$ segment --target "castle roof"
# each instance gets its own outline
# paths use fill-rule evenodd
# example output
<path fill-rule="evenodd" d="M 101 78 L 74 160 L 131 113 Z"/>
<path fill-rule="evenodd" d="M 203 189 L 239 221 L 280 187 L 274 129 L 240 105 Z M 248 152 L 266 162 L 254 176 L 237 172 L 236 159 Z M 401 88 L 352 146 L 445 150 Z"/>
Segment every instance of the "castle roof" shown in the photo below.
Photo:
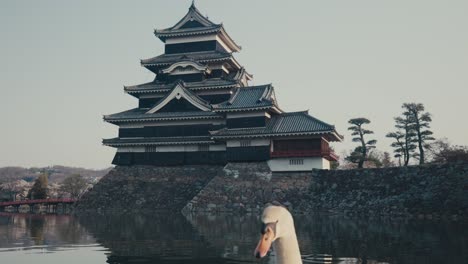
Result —
<path fill-rule="evenodd" d="M 232 53 L 218 51 L 212 50 L 214 51 L 206 51 L 185 53 L 169 54 L 163 54 L 152 58 L 146 59 L 141 60 L 141 64 L 146 67 L 155 66 L 159 67 L 169 65 L 181 61 L 187 60 L 191 60 L 200 63 L 215 62 L 219 61 L 234 60 Z"/>
<path fill-rule="evenodd" d="M 193 3 L 192 3 L 186 15 L 179 21 L 173 26 L 165 29 L 156 29 L 154 33 L 161 41 L 165 42 L 169 38 L 174 38 L 192 36 L 212 34 L 218 34 L 223 41 L 234 51 L 238 51 L 242 48 L 234 42 L 232 38 L 228 35 L 223 26 L 223 24 L 217 24 L 210 21 L 207 17 L 203 16 Z"/>
<path fill-rule="evenodd" d="M 242 128 L 230 129 L 226 128 L 216 131 L 212 131 L 212 135 L 214 139 L 231 138 L 256 137 L 288 136 L 322 135 L 327 133 L 329 141 L 341 141 L 342 136 L 337 133 L 334 126 L 326 123 L 316 118 L 309 115 L 307 111 L 283 113 L 271 117 L 267 122 L 266 127 Z"/>
<path fill-rule="evenodd" d="M 158 112 L 151 114 L 147 113 L 148 109 L 135 108 L 129 110 L 114 114 L 104 116 L 104 120 L 110 123 L 118 124 L 116 123 L 135 122 L 162 121 L 177 120 L 205 119 L 217 119 L 223 117 L 214 112 L 200 111 L 174 112 Z"/>
<path fill-rule="evenodd" d="M 271 108 L 276 107 L 279 112 L 281 111 L 277 105 L 274 95 L 274 87 L 270 84 L 257 86 L 245 87 L 236 88 L 233 94 L 229 100 L 225 102 L 219 104 L 213 105 L 213 109 L 218 112 L 242 111 L 249 110 L 256 110 L 267 109 Z"/>
<path fill-rule="evenodd" d="M 190 82 L 184 83 L 185 87 L 186 87 L 192 90 L 203 90 L 216 89 L 233 88 L 239 86 L 239 80 L 230 80 L 218 78 L 210 78 L 202 81 L 196 82 Z M 124 87 L 125 92 L 132 94 L 137 94 L 159 92 L 168 92 L 173 88 L 174 84 L 165 82 L 155 81 L 151 82 L 138 85 Z"/>
<path fill-rule="evenodd" d="M 173 89 L 169 92 L 154 105 L 147 113 L 152 114 L 158 111 L 166 105 L 173 100 L 178 100 L 183 98 L 189 102 L 194 106 L 199 109 L 203 111 L 211 111 L 211 106 L 208 101 L 203 99 L 190 90 L 186 88 L 183 81 L 179 81 L 174 85 Z"/>

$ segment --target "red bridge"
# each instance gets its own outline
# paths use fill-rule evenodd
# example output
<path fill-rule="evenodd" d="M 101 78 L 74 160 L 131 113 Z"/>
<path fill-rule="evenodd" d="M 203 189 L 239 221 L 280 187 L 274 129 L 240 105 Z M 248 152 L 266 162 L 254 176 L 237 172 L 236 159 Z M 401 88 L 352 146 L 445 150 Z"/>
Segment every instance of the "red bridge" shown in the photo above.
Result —
<path fill-rule="evenodd" d="M 34 205 L 44 205 L 48 207 L 48 211 L 53 210 L 55 209 L 58 204 L 64 204 L 62 205 L 72 204 L 76 202 L 78 200 L 74 199 L 66 198 L 61 198 L 59 199 L 49 199 L 27 200 L 14 201 L 4 202 L 0 202 L 0 209 L 4 209 L 6 207 L 12 206 L 17 210 L 22 205 L 29 205 L 31 212 Z"/>

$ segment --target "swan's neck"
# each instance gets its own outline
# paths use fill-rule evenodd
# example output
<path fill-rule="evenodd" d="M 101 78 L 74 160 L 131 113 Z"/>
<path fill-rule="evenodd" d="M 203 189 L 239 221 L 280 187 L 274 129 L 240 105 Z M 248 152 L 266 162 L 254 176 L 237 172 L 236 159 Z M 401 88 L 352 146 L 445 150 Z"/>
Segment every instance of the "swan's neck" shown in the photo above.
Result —
<path fill-rule="evenodd" d="M 276 253 L 277 264 L 302 264 L 302 260 L 297 239 L 295 232 L 290 235 L 285 237 L 281 237 L 276 240 L 273 245 Z"/>

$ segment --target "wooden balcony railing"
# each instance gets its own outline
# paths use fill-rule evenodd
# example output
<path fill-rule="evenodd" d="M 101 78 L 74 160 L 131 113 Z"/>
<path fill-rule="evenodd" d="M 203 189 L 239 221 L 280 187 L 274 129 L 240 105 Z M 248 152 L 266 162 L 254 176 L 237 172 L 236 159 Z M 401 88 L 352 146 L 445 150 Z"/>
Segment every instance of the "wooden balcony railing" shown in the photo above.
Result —
<path fill-rule="evenodd" d="M 271 152 L 271 157 L 319 157 L 323 157 L 331 161 L 337 161 L 339 160 L 339 156 L 337 156 L 334 152 L 330 151 L 312 150 L 290 150 L 286 151 L 275 151 Z"/>

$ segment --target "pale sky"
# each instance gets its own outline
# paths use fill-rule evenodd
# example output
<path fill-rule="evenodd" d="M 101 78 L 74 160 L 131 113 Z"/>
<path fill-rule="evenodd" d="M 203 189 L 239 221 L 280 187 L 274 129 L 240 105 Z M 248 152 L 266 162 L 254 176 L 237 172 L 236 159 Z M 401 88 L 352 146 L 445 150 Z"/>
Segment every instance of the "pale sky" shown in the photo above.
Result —
<path fill-rule="evenodd" d="M 468 123 L 465 116 L 468 112 L 468 0 L 416 0 L 298 1 L 246 0 L 227 1 L 213 0 L 196 0 L 197 7 L 215 23 L 223 22 L 228 32 L 243 49 L 235 57 L 254 77 L 253 85 L 273 83 L 280 106 L 286 111 L 309 110 L 310 114 L 326 122 L 336 125 L 338 132 L 345 136 L 345 142 L 335 145 L 338 153 L 354 147 L 347 129 L 347 120 L 356 117 L 368 117 L 372 122 L 368 129 L 374 130 L 378 150 L 391 151 L 386 134 L 394 129 L 393 118 L 401 113 L 401 105 L 405 102 L 422 102 L 433 115 L 432 128 L 437 138 L 446 137 L 454 144 L 468 145 Z M 115 149 L 100 145 L 102 138 L 117 137 L 117 126 L 102 122 L 102 115 L 123 111 L 137 106 L 137 100 L 123 92 L 123 85 L 132 85 L 151 81 L 155 75 L 139 65 L 139 60 L 162 54 L 164 45 L 153 34 L 153 29 L 171 27 L 186 13 L 191 1 L 187 0 L 107 1 L 73 1 L 53 0 L 4 1 L 0 2 L 0 117 L 2 124 L 0 131 L 0 166 L 44 166 L 56 164 L 92 168 L 104 168 L 110 165 Z"/>

